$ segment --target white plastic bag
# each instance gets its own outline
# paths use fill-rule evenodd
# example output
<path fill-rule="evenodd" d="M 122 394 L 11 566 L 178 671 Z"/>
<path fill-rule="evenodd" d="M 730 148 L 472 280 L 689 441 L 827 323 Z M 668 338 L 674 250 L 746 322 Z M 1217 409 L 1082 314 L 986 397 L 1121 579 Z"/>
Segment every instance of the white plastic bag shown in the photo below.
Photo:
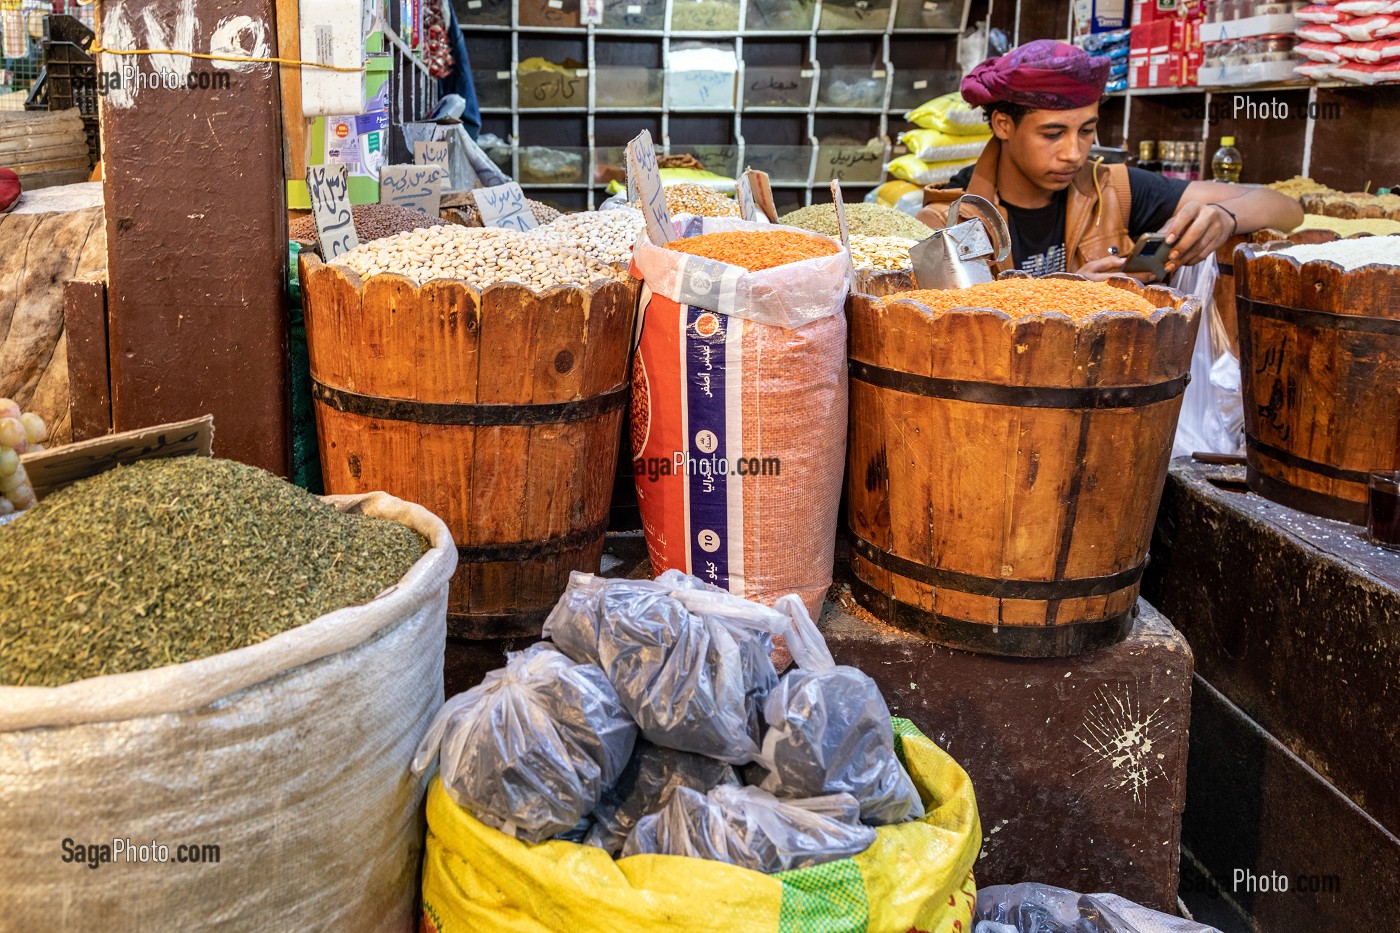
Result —
<path fill-rule="evenodd" d="M 622 855 L 660 854 L 709 859 L 767 873 L 803 868 L 859 854 L 875 842 L 875 830 L 858 822 L 859 804 L 845 794 L 802 800 L 781 800 L 756 787 L 721 786 L 704 795 L 688 788 L 679 788 L 662 810 L 639 821 L 624 846 Z"/>
<path fill-rule="evenodd" d="M 442 780 L 450 796 L 479 820 L 531 844 L 575 829 L 597 804 L 604 790 L 618 780 L 632 753 L 637 731 L 603 672 L 593 664 L 577 664 L 548 644 L 538 643 L 523 651 L 509 654 L 506 666 L 488 674 L 482 683 L 445 703 L 420 744 L 412 764 L 414 773 L 424 773 L 440 750 Z"/>
<path fill-rule="evenodd" d="M 1197 264 L 1180 268 L 1172 282 L 1172 287 L 1200 300 L 1203 310 L 1202 325 L 1198 328 L 1191 366 L 1191 379 L 1184 393 L 1172 453 L 1173 457 L 1189 456 L 1196 451 L 1239 456 L 1243 451 L 1243 413 L 1238 359 L 1226 349 L 1217 356 L 1212 343 L 1210 321 L 1219 321 L 1213 295 L 1219 269 L 1214 255 Z"/>
<path fill-rule="evenodd" d="M 759 708 L 778 680 L 769 655 L 773 648 L 772 635 L 788 623 L 784 614 L 719 590 L 673 569 L 653 581 L 607 579 L 579 572 L 572 573 L 568 587 L 546 621 L 542 632 L 573 660 L 600 666 L 648 742 L 741 765 L 754 759 L 758 752 Z"/>
<path fill-rule="evenodd" d="M 800 600 L 786 595 L 774 605 L 794 623 L 785 640 L 797 666 L 785 674 L 763 704 L 765 730 L 759 762 L 766 773 L 761 788 L 782 798 L 805 798 L 845 792 L 858 801 L 861 820 L 868 825 L 886 825 L 923 817 L 924 809 L 916 787 L 896 756 L 889 710 L 877 685 L 867 674 L 853 667 L 837 665 Z"/>

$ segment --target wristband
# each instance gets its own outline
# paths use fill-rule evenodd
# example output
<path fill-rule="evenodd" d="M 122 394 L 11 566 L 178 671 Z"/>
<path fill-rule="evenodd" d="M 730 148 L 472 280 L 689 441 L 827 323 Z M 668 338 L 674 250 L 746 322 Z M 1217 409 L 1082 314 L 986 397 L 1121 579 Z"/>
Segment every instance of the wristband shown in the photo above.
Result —
<path fill-rule="evenodd" d="M 1238 220 L 1235 214 L 1218 202 L 1213 202 L 1212 206 L 1218 208 L 1226 213 L 1232 220 L 1232 229 L 1231 236 L 1234 236 L 1238 230 Z"/>

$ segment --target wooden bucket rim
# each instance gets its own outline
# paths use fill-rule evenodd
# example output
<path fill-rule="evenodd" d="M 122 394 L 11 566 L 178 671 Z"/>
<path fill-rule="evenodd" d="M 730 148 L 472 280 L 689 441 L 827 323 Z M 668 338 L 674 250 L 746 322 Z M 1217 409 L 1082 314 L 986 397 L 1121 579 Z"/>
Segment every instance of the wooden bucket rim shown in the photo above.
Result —
<path fill-rule="evenodd" d="M 1297 257 L 1281 253 L 1282 249 L 1297 245 L 1318 245 L 1296 243 L 1290 240 L 1273 240 L 1263 244 L 1243 243 L 1237 247 L 1232 262 L 1236 279 L 1238 296 L 1260 303 L 1275 303 L 1286 300 L 1287 296 L 1282 294 L 1254 294 L 1250 286 L 1257 284 L 1257 278 L 1249 275 L 1250 268 L 1287 267 L 1295 280 L 1325 276 L 1343 276 L 1348 283 L 1364 288 L 1373 283 L 1378 286 L 1400 282 L 1400 260 L 1393 264 L 1370 263 L 1347 270 L 1331 259 L 1312 259 L 1301 262 Z M 1400 314 L 1386 315 L 1383 309 L 1356 307 L 1328 312 L 1339 315 L 1375 318 L 1385 320 L 1400 319 Z M 1318 242 L 1329 243 L 1372 236 L 1364 233 L 1341 238 L 1333 232 L 1334 237 Z M 1395 237 L 1400 248 L 1400 233 L 1385 235 Z"/>

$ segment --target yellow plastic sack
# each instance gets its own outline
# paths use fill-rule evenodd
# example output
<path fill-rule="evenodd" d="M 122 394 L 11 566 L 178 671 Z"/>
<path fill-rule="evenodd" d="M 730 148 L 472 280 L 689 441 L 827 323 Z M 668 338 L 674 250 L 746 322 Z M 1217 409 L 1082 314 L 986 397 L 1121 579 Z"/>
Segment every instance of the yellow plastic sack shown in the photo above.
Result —
<path fill-rule="evenodd" d="M 939 130 L 954 135 L 986 135 L 988 124 L 983 118 L 979 108 L 973 108 L 965 102 L 959 92 L 953 92 L 929 101 L 907 113 L 904 119 L 922 128 Z"/>
<path fill-rule="evenodd" d="M 529 846 L 476 820 L 447 796 L 439 777 L 431 782 L 427 807 L 428 831 L 423 876 L 423 931 L 446 933 L 808 933 L 967 933 L 977 896 L 971 870 L 981 846 L 980 824 L 972 785 L 964 769 L 906 720 L 894 719 L 897 748 L 928 809 L 924 820 L 878 828 L 876 843 L 858 856 L 770 876 L 714 861 L 644 854 L 615 861 L 602 849 L 557 840 Z"/>
<path fill-rule="evenodd" d="M 958 161 L 978 158 L 991 136 L 990 132 L 981 136 L 960 136 L 933 129 L 916 129 L 901 134 L 900 141 L 916 157 L 926 162 Z"/>
<path fill-rule="evenodd" d="M 937 185 L 946 183 L 960 170 L 966 166 L 974 163 L 976 159 L 970 159 L 931 163 L 923 161 L 914 155 L 906 155 L 895 159 L 885 165 L 887 172 L 896 178 L 920 185 Z"/>

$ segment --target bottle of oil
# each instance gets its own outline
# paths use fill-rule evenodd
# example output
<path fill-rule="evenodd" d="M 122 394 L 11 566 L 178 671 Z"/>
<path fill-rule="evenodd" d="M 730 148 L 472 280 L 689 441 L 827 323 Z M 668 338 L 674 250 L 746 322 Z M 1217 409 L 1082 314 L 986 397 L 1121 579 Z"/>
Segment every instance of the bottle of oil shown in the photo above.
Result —
<path fill-rule="evenodd" d="M 1214 154 L 1212 161 L 1212 175 L 1214 180 L 1235 183 L 1240 181 L 1243 164 L 1242 155 L 1235 146 L 1235 138 L 1231 136 L 1221 137 L 1221 146 Z"/>

